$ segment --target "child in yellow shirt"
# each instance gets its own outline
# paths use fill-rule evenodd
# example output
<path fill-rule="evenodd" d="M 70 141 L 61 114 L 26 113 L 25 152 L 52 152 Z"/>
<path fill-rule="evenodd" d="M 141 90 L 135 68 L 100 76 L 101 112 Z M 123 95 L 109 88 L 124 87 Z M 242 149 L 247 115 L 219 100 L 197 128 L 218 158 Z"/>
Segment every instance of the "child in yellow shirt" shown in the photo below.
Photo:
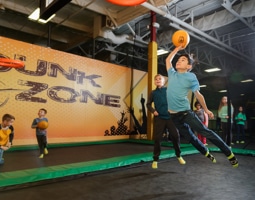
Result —
<path fill-rule="evenodd" d="M 9 114 L 4 114 L 2 118 L 2 123 L 0 127 L 1 127 L 0 132 L 0 164 L 4 164 L 3 153 L 11 147 L 11 140 L 10 142 L 9 137 L 12 132 L 13 131 L 9 128 L 11 127 L 15 119 L 15 117 Z"/>

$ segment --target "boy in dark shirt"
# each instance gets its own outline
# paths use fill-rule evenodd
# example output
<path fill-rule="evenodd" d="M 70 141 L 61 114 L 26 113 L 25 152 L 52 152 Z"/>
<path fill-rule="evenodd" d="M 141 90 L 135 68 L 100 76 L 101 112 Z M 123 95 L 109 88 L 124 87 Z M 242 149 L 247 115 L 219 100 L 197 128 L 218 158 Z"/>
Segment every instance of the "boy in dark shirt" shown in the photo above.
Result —
<path fill-rule="evenodd" d="M 175 153 L 180 164 L 184 164 L 186 163 L 184 159 L 180 156 L 181 152 L 180 147 L 180 139 L 179 134 L 172 121 L 170 117 L 170 114 L 167 109 L 166 88 L 164 87 L 165 81 L 164 77 L 162 75 L 158 74 L 154 77 L 154 84 L 156 85 L 156 89 L 152 91 L 149 97 L 146 105 L 148 110 L 154 115 L 153 138 L 154 136 L 154 152 L 153 159 L 152 168 L 156 169 L 157 167 L 157 162 L 158 162 L 161 151 L 161 141 L 163 133 L 165 133 L 166 129 L 168 129 L 175 151 Z M 154 104 L 155 108 L 151 107 L 153 102 L 154 102 Z"/>
<path fill-rule="evenodd" d="M 43 156 L 48 154 L 47 143 L 47 129 L 41 129 L 38 127 L 38 123 L 42 121 L 44 121 L 48 122 L 48 119 L 44 116 L 47 114 L 47 110 L 43 108 L 38 111 L 38 118 L 36 118 L 33 120 L 31 128 L 37 129 L 36 130 L 36 136 L 40 152 L 40 154 L 39 158 L 41 158 L 45 157 Z"/>

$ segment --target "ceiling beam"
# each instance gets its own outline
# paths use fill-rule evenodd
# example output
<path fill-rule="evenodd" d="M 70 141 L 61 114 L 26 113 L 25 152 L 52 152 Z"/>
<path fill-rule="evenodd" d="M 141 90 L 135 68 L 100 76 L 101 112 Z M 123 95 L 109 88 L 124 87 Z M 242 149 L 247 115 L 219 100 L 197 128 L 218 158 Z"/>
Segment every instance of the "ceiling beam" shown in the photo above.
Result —
<path fill-rule="evenodd" d="M 201 31 L 197 29 L 185 22 L 177 18 L 170 14 L 169 14 L 162 10 L 146 2 L 142 4 L 141 5 L 148 9 L 153 11 L 158 14 L 163 16 L 174 22 L 169 25 L 179 29 L 184 28 L 191 34 L 195 37 L 203 42 L 205 42 L 212 46 L 216 47 L 221 50 L 226 52 L 226 53 L 236 57 L 236 58 L 241 60 L 245 62 L 250 64 L 254 63 L 254 60 L 248 56 L 225 44 L 220 41 Z"/>

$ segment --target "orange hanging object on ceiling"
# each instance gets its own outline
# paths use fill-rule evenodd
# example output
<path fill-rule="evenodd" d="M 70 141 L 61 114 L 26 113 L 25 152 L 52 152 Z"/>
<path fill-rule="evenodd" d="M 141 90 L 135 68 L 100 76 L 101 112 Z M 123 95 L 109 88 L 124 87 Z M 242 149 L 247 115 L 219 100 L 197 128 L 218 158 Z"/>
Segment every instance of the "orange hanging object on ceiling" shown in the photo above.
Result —
<path fill-rule="evenodd" d="M 122 6 L 134 6 L 139 5 L 147 1 L 148 0 L 106 0 L 106 1 L 111 3 L 114 4 Z"/>

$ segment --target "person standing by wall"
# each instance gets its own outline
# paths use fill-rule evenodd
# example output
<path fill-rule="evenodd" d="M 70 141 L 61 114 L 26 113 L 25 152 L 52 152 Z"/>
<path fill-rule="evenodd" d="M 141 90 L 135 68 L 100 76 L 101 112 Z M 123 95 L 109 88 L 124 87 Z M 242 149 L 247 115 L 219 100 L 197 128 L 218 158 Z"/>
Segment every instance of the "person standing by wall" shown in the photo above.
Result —
<path fill-rule="evenodd" d="M 237 115 L 235 117 L 237 128 L 237 138 L 236 143 L 245 143 L 245 125 L 246 119 L 247 119 L 242 106 L 239 106 L 238 111 L 239 111 Z"/>
<path fill-rule="evenodd" d="M 218 110 L 218 115 L 221 119 L 222 137 L 222 138 L 226 143 L 229 146 L 231 146 L 232 142 L 232 135 L 233 117 L 234 109 L 232 104 L 230 104 L 230 111 L 229 113 L 228 106 L 228 100 L 227 96 L 223 96 L 221 99 Z M 230 124 L 229 122 L 230 119 Z M 230 112 L 230 116 L 229 114 Z"/>

